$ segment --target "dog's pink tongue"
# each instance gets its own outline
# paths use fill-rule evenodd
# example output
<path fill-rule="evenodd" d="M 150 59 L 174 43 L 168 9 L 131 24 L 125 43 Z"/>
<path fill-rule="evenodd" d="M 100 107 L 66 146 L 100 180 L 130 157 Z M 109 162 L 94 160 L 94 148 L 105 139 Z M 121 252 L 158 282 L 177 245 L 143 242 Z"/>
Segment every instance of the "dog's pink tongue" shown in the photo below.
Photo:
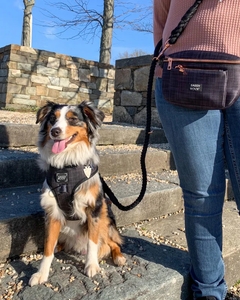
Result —
<path fill-rule="evenodd" d="M 56 140 L 55 139 L 54 144 L 52 148 L 52 152 L 55 153 L 59 153 L 63 151 L 66 147 L 66 140 Z"/>

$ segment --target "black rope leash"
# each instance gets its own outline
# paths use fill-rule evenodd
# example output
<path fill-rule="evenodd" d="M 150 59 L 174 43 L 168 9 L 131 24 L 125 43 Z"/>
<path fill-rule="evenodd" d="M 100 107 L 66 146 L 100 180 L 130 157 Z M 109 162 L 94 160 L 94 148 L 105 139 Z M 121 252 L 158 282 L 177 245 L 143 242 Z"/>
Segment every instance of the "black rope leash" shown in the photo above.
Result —
<path fill-rule="evenodd" d="M 151 63 L 149 78 L 148 82 L 147 99 L 147 104 L 146 108 L 147 112 L 146 124 L 145 133 L 145 137 L 142 151 L 140 160 L 141 164 L 142 174 L 142 187 L 139 195 L 137 199 L 131 204 L 127 206 L 123 206 L 118 200 L 114 194 L 108 186 L 102 177 L 101 178 L 102 183 L 104 192 L 107 194 L 112 203 L 116 205 L 120 210 L 125 211 L 131 210 L 139 204 L 143 198 L 146 191 L 147 181 L 147 176 L 146 165 L 145 160 L 151 132 L 151 99 L 153 82 L 155 66 L 156 66 L 156 60 L 152 60 L 152 65 Z M 158 54 L 160 49 L 162 45 L 162 41 L 161 40 L 155 49 L 154 56 Z"/>
<path fill-rule="evenodd" d="M 102 182 L 103 188 L 104 193 L 106 193 L 113 204 L 117 206 L 120 210 L 125 211 L 126 211 L 130 210 L 134 208 L 140 203 L 143 198 L 146 191 L 147 181 L 147 176 L 146 165 L 145 160 L 151 132 L 151 100 L 152 90 L 154 75 L 155 68 L 157 61 L 158 60 L 153 59 L 151 64 L 149 78 L 148 82 L 147 99 L 147 103 L 146 108 L 147 114 L 145 132 L 145 137 L 142 151 L 140 160 L 141 164 L 142 176 L 142 187 L 140 193 L 138 197 L 132 204 L 125 206 L 120 203 L 114 194 L 108 186 L 102 177 L 100 176 Z M 162 40 L 161 40 L 155 49 L 154 53 L 154 57 L 156 57 L 157 56 L 162 45 Z"/>
<path fill-rule="evenodd" d="M 140 203 L 144 196 L 146 191 L 147 181 L 147 176 L 146 165 L 145 160 L 151 132 L 151 102 L 152 90 L 154 75 L 155 68 L 158 61 L 161 62 L 164 56 L 163 54 L 166 49 L 172 45 L 176 43 L 177 40 L 180 36 L 186 27 L 190 20 L 196 12 L 199 6 L 203 0 L 197 0 L 189 9 L 184 15 L 178 25 L 171 33 L 171 35 L 161 51 L 160 50 L 162 47 L 162 41 L 161 39 L 155 48 L 152 62 L 150 68 L 148 83 L 147 96 L 146 112 L 147 118 L 146 117 L 145 137 L 143 147 L 140 160 L 142 172 L 142 187 L 140 193 L 138 197 L 132 204 L 125 206 L 120 203 L 112 191 L 101 176 L 100 177 L 102 184 L 104 193 L 107 194 L 111 202 L 118 207 L 121 211 L 128 211 L 136 207 Z"/>

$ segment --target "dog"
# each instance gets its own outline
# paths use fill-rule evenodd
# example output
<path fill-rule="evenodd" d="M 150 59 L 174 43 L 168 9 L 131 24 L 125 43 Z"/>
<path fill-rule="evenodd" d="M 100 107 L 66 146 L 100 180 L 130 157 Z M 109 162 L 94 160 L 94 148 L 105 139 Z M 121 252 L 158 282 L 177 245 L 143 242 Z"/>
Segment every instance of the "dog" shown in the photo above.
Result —
<path fill-rule="evenodd" d="M 86 254 L 86 262 L 84 272 L 87 276 L 92 277 L 100 271 L 99 260 L 111 254 L 115 265 L 123 266 L 126 260 L 120 249 L 123 240 L 117 230 L 113 214 L 104 196 L 100 176 L 98 172 L 99 157 L 96 148 L 96 144 L 99 136 L 98 131 L 104 119 L 104 114 L 91 103 L 83 101 L 80 105 L 60 105 L 50 101 L 38 111 L 36 123 L 40 123 L 38 146 L 40 157 L 38 162 L 41 169 L 46 172 L 46 178 L 44 182 L 41 197 L 41 205 L 46 214 L 46 228 L 44 248 L 44 254 L 38 272 L 33 274 L 28 285 L 33 286 L 47 281 L 51 264 L 54 257 L 54 252 L 64 250 L 68 251 L 72 250 L 82 254 Z"/>

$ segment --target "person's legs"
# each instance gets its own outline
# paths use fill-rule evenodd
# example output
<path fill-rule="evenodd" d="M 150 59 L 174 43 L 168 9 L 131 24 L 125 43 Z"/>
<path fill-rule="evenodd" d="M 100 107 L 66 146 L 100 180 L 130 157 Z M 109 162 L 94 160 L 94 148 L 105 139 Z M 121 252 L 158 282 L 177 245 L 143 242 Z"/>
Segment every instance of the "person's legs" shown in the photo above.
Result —
<path fill-rule="evenodd" d="M 193 293 L 195 298 L 206 296 L 214 296 L 219 300 L 225 299 L 226 291 L 226 285 L 224 279 L 224 265 L 222 257 L 222 211 L 224 199 L 225 189 L 224 154 L 224 130 L 223 113 L 220 111 L 210 111 L 190 110 L 172 105 L 163 99 L 161 88 L 161 80 L 157 78 L 155 90 L 157 106 L 160 118 L 174 157 L 180 180 L 180 184 L 183 190 L 185 209 L 185 221 L 186 235 L 192 267 L 190 272 L 194 282 L 192 286 Z"/>
<path fill-rule="evenodd" d="M 236 203 L 240 211 L 240 97 L 237 102 L 232 106 L 223 112 L 224 116 L 225 128 L 225 155 L 230 176 L 232 186 Z"/>

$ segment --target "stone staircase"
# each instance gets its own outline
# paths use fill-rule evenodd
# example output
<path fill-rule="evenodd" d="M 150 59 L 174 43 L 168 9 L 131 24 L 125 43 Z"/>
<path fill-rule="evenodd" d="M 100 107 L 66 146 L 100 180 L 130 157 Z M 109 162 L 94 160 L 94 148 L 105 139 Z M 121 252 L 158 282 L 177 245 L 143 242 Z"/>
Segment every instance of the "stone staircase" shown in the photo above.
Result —
<path fill-rule="evenodd" d="M 131 290 L 128 295 L 111 298 L 117 287 L 113 285 L 112 290 L 103 289 L 97 294 L 86 299 L 151 299 L 190 299 L 188 275 L 189 261 L 184 233 L 184 224 L 182 195 L 172 156 L 162 129 L 154 129 L 151 138 L 146 160 L 148 175 L 148 182 L 146 194 L 142 202 L 134 210 L 127 212 L 122 212 L 113 205 L 112 209 L 116 217 L 117 224 L 125 237 L 125 245 L 122 250 L 128 257 L 130 261 L 137 260 L 145 266 L 147 261 L 151 262 L 150 267 L 145 270 L 145 280 L 133 282 L 129 279 L 122 283 L 124 289 Z M 44 230 L 43 212 L 39 202 L 41 185 L 45 177 L 38 168 L 36 162 L 38 155 L 35 148 L 38 130 L 38 125 L 1 124 L 0 129 L 0 171 L 0 245 L 0 261 L 4 261 L 8 258 L 43 250 Z M 138 195 L 141 189 L 141 170 L 140 165 L 141 145 L 144 139 L 144 129 L 131 126 L 122 125 L 104 124 L 100 131 L 100 140 L 98 146 L 100 157 L 100 172 L 121 203 L 125 205 L 132 203 Z M 229 286 L 235 283 L 239 278 L 240 258 L 240 247 L 238 241 L 239 218 L 234 201 L 227 201 L 224 210 L 224 257 L 226 265 L 226 279 Z M 227 179 L 226 200 L 232 197 L 231 185 Z M 15 299 L 28 299 L 19 297 Z M 107 291 L 111 294 L 108 298 Z"/>

